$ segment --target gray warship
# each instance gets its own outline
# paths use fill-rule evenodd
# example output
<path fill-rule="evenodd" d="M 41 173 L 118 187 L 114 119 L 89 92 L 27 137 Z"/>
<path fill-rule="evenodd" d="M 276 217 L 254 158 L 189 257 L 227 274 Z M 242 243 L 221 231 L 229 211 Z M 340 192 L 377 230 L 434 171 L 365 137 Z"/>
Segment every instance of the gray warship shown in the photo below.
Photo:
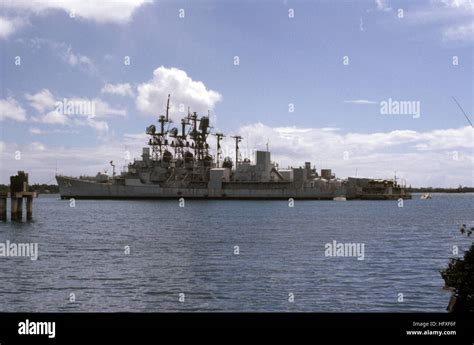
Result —
<path fill-rule="evenodd" d="M 136 159 L 120 174 L 115 174 L 115 166 L 110 162 L 113 168 L 112 176 L 98 172 L 96 176 L 71 177 L 60 175 L 56 176 L 61 198 L 104 199 L 188 198 L 205 199 L 289 199 L 340 200 L 362 199 L 375 200 L 411 199 L 410 193 L 394 179 L 349 178 L 343 179 L 337 178 L 330 169 L 321 169 L 319 173 L 308 161 L 298 168 L 279 169 L 278 165 L 271 161 L 270 151 L 256 151 L 255 165 L 247 158 L 242 159 L 239 148 L 242 137 L 237 135 L 232 137 L 235 142 L 235 159 L 224 157 L 221 145 L 223 133 L 211 133 L 210 119 L 209 115 L 200 117 L 194 112 L 181 119 L 181 128 L 171 127 L 172 122 L 169 117 L 169 95 L 165 115 L 161 115 L 158 120 L 159 126 L 151 125 L 146 128 L 146 134 L 150 136 L 148 146 L 143 148 L 141 159 Z M 208 139 L 215 136 L 216 144 L 215 155 L 212 155 Z"/>

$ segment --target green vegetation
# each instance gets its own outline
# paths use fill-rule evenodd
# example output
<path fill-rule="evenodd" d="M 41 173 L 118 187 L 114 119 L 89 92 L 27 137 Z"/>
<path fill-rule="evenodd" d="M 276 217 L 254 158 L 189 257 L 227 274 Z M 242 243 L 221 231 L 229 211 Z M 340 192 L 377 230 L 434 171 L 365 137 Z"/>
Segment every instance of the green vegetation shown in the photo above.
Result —
<path fill-rule="evenodd" d="M 471 245 L 470 249 L 464 253 L 464 259 L 455 258 L 450 260 L 448 267 L 440 272 L 443 279 L 444 279 L 446 287 L 452 289 L 453 293 L 452 299 L 454 303 L 450 302 L 449 311 L 454 312 L 474 312 L 474 244 Z"/>
<path fill-rule="evenodd" d="M 413 193 L 466 193 L 470 192 L 470 193 L 474 192 L 474 187 L 466 187 L 460 186 L 457 188 L 449 188 L 427 187 L 421 187 L 415 188 L 411 186 L 407 188 L 407 191 Z"/>

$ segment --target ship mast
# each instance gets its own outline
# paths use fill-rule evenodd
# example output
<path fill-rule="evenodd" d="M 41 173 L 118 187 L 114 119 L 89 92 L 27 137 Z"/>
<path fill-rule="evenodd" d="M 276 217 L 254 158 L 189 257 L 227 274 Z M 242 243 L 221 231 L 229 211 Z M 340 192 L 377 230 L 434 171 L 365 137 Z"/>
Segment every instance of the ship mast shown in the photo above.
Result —
<path fill-rule="evenodd" d="M 170 118 L 170 95 L 168 95 L 164 115 L 160 115 L 158 119 L 159 126 L 151 125 L 146 129 L 146 133 L 151 136 L 148 144 L 152 148 L 151 159 L 155 162 L 146 167 L 150 169 L 156 166 L 164 169 L 154 169 L 154 178 L 156 181 L 159 177 L 167 181 L 177 181 L 184 178 L 188 181 L 206 181 L 208 174 L 208 170 L 215 166 L 214 158 L 210 153 L 210 146 L 207 140 L 212 131 L 210 124 L 210 112 L 203 116 L 198 116 L 197 112 L 191 112 L 189 108 L 187 116 L 183 117 L 180 122 L 181 126 L 173 127 L 169 125 L 173 122 Z M 216 164 L 219 168 L 223 163 L 223 153 L 221 145 L 221 141 L 224 136 L 221 132 L 213 135 L 217 137 L 217 147 Z M 240 154 L 238 144 L 242 139 L 240 136 L 236 137 L 236 160 L 238 164 Z M 169 172 L 162 170 L 170 168 Z"/>
<path fill-rule="evenodd" d="M 216 133 L 213 135 L 215 135 L 217 140 L 217 144 L 216 161 L 217 167 L 220 167 L 220 159 L 222 155 L 222 151 L 221 147 L 220 142 L 224 136 L 222 133 Z"/>
<path fill-rule="evenodd" d="M 169 107 L 170 99 L 170 94 L 168 94 L 167 104 L 166 109 L 166 122 L 168 122 L 169 113 L 170 105 Z"/>
<path fill-rule="evenodd" d="M 165 123 L 171 122 L 169 119 L 169 111 L 170 95 L 168 95 L 166 110 L 166 115 L 160 115 L 158 121 L 160 124 L 160 130 L 157 134 L 155 125 L 150 125 L 147 129 L 146 133 L 151 136 L 148 144 L 152 147 L 152 158 L 156 160 L 163 160 L 163 154 L 167 151 L 168 141 L 166 138 L 168 132 L 165 128 Z"/>
<path fill-rule="evenodd" d="M 232 136 L 230 137 L 235 139 L 235 148 L 236 160 L 235 165 L 237 169 L 238 162 L 239 152 L 239 142 L 241 142 L 242 138 L 241 136 Z"/>

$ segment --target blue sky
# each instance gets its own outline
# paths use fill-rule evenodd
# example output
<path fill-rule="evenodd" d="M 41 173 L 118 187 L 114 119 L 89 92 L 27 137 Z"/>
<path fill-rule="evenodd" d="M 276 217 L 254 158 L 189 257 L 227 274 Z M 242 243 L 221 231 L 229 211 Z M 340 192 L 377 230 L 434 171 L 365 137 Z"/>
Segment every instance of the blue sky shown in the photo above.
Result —
<path fill-rule="evenodd" d="M 23 1 L 2 2 L 0 7 L 1 99 L 0 105 L 1 157 L 0 183 L 5 183 L 9 175 L 20 169 L 29 170 L 32 181 L 43 182 L 53 177 L 58 165 L 60 173 L 76 175 L 105 169 L 110 159 L 122 160 L 123 150 L 131 150 L 133 158 L 145 142 L 142 131 L 162 113 L 167 92 L 172 92 L 173 117 L 178 119 L 180 103 L 204 113 L 210 108 L 216 128 L 230 135 L 241 132 L 247 140 L 248 151 L 262 149 L 268 140 L 275 159 L 285 164 L 298 165 L 309 159 L 320 167 L 331 167 L 341 176 L 353 175 L 356 168 L 363 176 L 390 177 L 396 172 L 414 186 L 428 184 L 444 186 L 473 185 L 473 130 L 450 96 L 455 96 L 473 121 L 473 31 L 474 5 L 468 1 L 158 1 L 148 3 L 140 1 L 99 2 L 39 0 L 35 3 Z M 78 101 L 90 100 L 96 103 L 98 114 L 93 118 L 48 115 L 53 109 L 52 103 L 65 98 Z M 389 100 L 417 102 L 420 107 L 419 118 L 408 114 L 381 115 L 381 102 Z M 24 154 L 21 159 L 13 159 L 17 150 Z M 123 64 L 125 56 L 130 57 L 130 65 Z M 21 65 L 15 65 L 15 57 L 21 57 Z M 289 112 L 289 104 L 293 104 L 295 112 Z M 343 64 L 345 55 L 350 63 Z M 239 65 L 233 63 L 238 55 Z"/>

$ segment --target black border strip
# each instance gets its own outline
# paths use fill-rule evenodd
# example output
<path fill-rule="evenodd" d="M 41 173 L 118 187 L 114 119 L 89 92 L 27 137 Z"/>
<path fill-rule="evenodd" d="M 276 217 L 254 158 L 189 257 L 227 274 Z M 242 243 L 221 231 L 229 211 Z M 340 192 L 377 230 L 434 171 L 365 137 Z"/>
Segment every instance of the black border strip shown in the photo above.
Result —
<path fill-rule="evenodd" d="M 442 314 L 416 313 L 412 314 L 366 313 L 0 313 L 0 345 L 17 344 L 451 344 L 474 344 L 474 313 L 464 314 Z M 18 323 L 27 320 L 31 321 L 48 322 L 54 321 L 56 325 L 56 337 L 52 340 L 46 335 L 18 335 Z M 457 335 L 406 335 L 407 330 L 455 330 Z M 456 322 L 456 326 L 416 327 L 413 322 L 438 323 L 443 321 L 447 322 L 452 321 Z"/>

